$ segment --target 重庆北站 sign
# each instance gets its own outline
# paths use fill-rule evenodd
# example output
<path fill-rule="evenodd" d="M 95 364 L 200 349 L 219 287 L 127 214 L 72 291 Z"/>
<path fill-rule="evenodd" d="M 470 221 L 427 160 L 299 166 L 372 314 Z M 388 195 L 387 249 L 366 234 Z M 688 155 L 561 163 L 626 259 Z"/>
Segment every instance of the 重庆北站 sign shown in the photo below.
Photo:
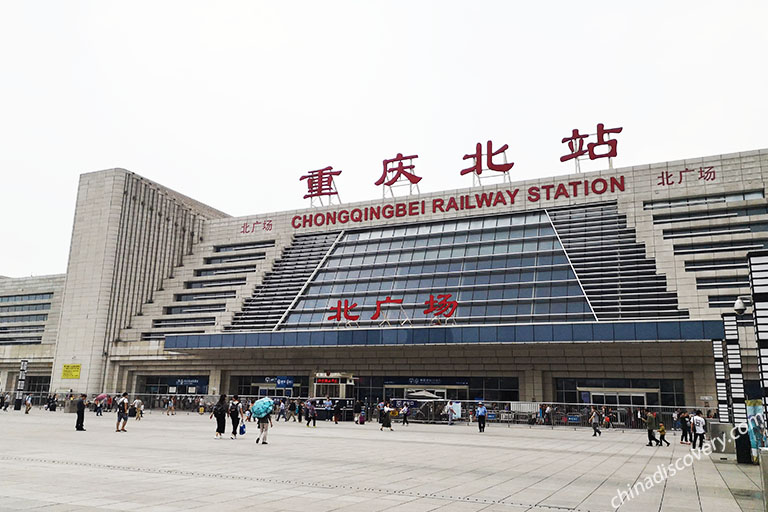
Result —
<path fill-rule="evenodd" d="M 82 364 L 65 364 L 62 368 L 62 379 L 80 379 L 81 369 Z"/>

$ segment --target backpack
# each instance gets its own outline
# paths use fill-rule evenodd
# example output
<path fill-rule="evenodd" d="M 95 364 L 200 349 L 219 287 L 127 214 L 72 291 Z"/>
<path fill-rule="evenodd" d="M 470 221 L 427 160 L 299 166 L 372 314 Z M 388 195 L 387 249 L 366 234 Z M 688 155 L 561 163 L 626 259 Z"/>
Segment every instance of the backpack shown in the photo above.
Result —
<path fill-rule="evenodd" d="M 229 412 L 230 414 L 234 414 L 238 412 L 238 406 L 239 404 L 232 401 L 229 406 Z"/>
<path fill-rule="evenodd" d="M 213 412 L 214 416 L 219 417 L 224 415 L 225 413 L 225 406 L 222 404 L 218 403 L 213 407 Z"/>

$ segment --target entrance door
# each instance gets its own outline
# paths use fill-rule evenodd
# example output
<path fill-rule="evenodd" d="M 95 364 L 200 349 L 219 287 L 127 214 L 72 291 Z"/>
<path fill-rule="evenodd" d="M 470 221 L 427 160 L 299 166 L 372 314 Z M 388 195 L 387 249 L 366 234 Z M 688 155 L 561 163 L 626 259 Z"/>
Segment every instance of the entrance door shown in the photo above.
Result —
<path fill-rule="evenodd" d="M 580 398 L 580 403 L 591 403 L 609 406 L 619 406 L 639 408 L 650 406 L 655 406 L 659 404 L 660 392 L 659 388 L 599 388 L 577 387 L 578 395 Z"/>
<path fill-rule="evenodd" d="M 635 407 L 642 408 L 646 406 L 646 397 L 645 393 L 634 393 L 623 391 L 617 391 L 603 390 L 599 391 L 591 392 L 591 401 L 594 403 L 608 406 Z"/>

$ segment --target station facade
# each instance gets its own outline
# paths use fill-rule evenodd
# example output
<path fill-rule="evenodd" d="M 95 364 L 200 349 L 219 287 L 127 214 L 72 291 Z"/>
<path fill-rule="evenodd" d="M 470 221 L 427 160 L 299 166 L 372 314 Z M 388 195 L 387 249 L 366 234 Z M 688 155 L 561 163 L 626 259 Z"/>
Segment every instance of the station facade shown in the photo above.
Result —
<path fill-rule="evenodd" d="M 521 400 L 619 404 L 715 407 L 717 402 L 713 340 L 724 340 L 723 315 L 732 315 L 735 298 L 750 295 L 747 253 L 768 248 L 768 204 L 765 197 L 768 149 L 497 185 L 235 218 L 126 170 L 116 169 L 84 174 L 80 179 L 67 274 L 32 278 L 0 278 L 0 389 L 14 391 L 21 359 L 29 361 L 25 384 L 27 390 L 58 392 L 103 392 L 333 396 L 351 398 L 403 397 L 418 391 L 450 399 Z M 736 317 L 746 393 L 759 386 L 756 340 L 750 312 Z"/>

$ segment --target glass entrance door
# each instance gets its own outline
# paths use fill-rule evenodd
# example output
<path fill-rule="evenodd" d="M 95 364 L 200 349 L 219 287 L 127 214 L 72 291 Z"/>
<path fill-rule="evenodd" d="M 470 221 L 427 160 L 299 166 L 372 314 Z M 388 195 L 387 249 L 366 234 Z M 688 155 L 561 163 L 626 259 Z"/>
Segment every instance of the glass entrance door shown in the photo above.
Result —
<path fill-rule="evenodd" d="M 577 387 L 582 403 L 591 403 L 613 407 L 621 407 L 642 408 L 659 404 L 659 389 L 621 389 L 599 388 L 587 388 Z"/>

